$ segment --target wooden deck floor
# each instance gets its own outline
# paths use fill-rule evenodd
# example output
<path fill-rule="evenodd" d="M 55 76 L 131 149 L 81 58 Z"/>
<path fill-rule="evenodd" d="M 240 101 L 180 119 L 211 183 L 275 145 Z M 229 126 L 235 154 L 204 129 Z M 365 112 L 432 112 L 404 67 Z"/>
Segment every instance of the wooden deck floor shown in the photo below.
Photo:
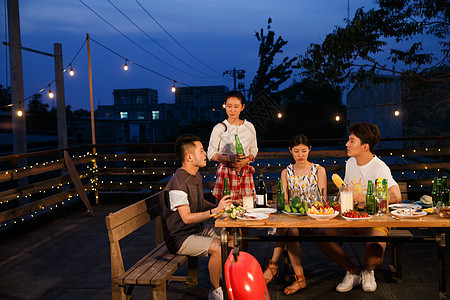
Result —
<path fill-rule="evenodd" d="M 109 204 L 101 204 L 93 207 L 96 214 L 94 218 L 85 212 L 77 210 L 62 218 L 11 239 L 0 241 L 0 299 L 78 299 L 111 299 L 109 245 L 104 218 L 108 213 L 120 209 L 123 205 Z M 307 288 L 294 296 L 285 296 L 282 291 L 287 284 L 282 280 L 284 271 L 281 266 L 281 273 L 277 280 L 269 285 L 271 299 L 322 299 L 326 297 L 336 299 L 422 299 L 437 299 L 437 248 L 429 244 L 407 244 L 403 247 L 404 259 L 404 283 L 398 284 L 392 281 L 388 266 L 390 258 L 387 252 L 384 263 L 376 272 L 378 287 L 377 291 L 369 294 L 362 291 L 360 286 L 348 293 L 341 294 L 334 290 L 344 275 L 344 271 L 330 260 L 312 243 L 304 243 L 302 247 L 305 273 L 307 277 Z M 138 230 L 132 237 L 126 237 L 122 245 L 125 264 L 129 266 L 150 250 L 155 245 L 151 225 Z M 201 258 L 200 263 L 200 283 L 198 287 L 191 287 L 182 283 L 170 283 L 168 287 L 168 299 L 207 299 L 209 284 L 206 258 Z M 248 251 L 255 256 L 264 267 L 272 254 L 273 244 L 251 243 Z M 361 244 L 343 244 L 352 255 L 353 260 L 361 263 L 362 258 L 359 254 L 362 250 Z M 151 299 L 150 289 L 146 287 L 136 287 L 131 299 Z M 180 272 L 186 271 L 182 268 Z"/>

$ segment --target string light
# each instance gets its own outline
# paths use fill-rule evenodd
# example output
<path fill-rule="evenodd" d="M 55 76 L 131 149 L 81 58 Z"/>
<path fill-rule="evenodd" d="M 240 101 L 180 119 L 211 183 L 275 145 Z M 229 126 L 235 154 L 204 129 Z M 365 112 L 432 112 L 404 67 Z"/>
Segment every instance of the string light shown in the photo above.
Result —
<path fill-rule="evenodd" d="M 339 122 L 340 121 L 340 117 L 341 116 L 337 115 L 335 117 L 336 122 Z"/>
<path fill-rule="evenodd" d="M 18 117 L 22 117 L 23 115 L 23 111 L 20 109 L 17 110 L 17 115 Z"/>
<path fill-rule="evenodd" d="M 74 71 L 71 64 L 70 65 L 69 75 L 73 77 L 74 75 Z"/>
<path fill-rule="evenodd" d="M 128 69 L 128 68 L 127 61 L 128 61 L 126 58 L 125 63 L 123 68 L 126 72 Z"/>
<path fill-rule="evenodd" d="M 48 90 L 49 88 L 48 97 L 52 99 L 53 97 L 54 99 L 54 95 L 50 87 L 50 85 L 49 83 Z"/>
<path fill-rule="evenodd" d="M 282 114 L 280 111 L 277 115 L 278 118 L 281 119 L 283 115 Z"/>
<path fill-rule="evenodd" d="M 399 116 L 400 115 L 400 111 L 396 108 L 394 112 L 394 114 L 395 116 Z"/>
<path fill-rule="evenodd" d="M 175 83 L 177 82 L 175 80 L 174 82 L 171 90 L 174 94 L 175 93 L 176 89 Z"/>

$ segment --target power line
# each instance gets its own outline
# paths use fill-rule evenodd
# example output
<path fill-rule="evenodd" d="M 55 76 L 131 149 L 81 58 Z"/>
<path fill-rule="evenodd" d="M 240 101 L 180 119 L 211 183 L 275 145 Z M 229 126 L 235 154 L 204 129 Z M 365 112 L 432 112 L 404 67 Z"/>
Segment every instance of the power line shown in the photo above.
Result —
<path fill-rule="evenodd" d="M 213 77 L 209 75 L 210 74 L 205 73 L 191 65 L 185 62 L 178 57 L 163 46 L 157 41 L 154 39 L 133 21 L 122 11 L 114 4 L 109 0 L 106 0 L 119 12 L 131 23 L 145 35 L 157 45 L 167 53 L 173 57 L 180 62 L 198 72 L 209 77 Z"/>
<path fill-rule="evenodd" d="M 135 65 L 153 73 L 164 78 L 181 84 L 186 86 L 190 86 L 189 85 L 178 81 L 174 79 L 160 73 L 142 65 L 133 61 L 128 59 L 122 55 L 113 50 L 90 37 L 90 40 L 94 42 L 100 46 L 114 54 L 131 63 Z"/>
<path fill-rule="evenodd" d="M 171 35 L 155 18 L 140 4 L 138 0 L 135 0 L 135 1 L 153 20 L 171 39 L 175 42 L 185 51 L 196 60 L 204 66 L 214 72 L 218 74 L 220 74 L 221 73 L 217 71 L 210 67 L 204 63 L 188 50 Z"/>
<path fill-rule="evenodd" d="M 174 66 L 159 58 L 150 52 L 133 40 L 123 33 L 109 22 L 101 16 L 94 10 L 81 0 L 79 0 L 79 1 L 107 24 L 132 43 L 142 50 L 150 55 L 157 60 L 174 69 L 185 74 L 196 77 L 201 78 L 205 78 L 197 75 L 186 72 Z"/>
<path fill-rule="evenodd" d="M 53 83 L 54 83 L 56 79 L 54 79 L 49 83 L 47 84 L 43 87 L 39 89 L 39 90 L 27 97 L 23 100 L 24 102 L 36 94 L 38 94 L 40 93 L 48 87 Z M 75 55 L 66 68 L 63 69 L 63 74 L 67 69 L 74 61 L 79 54 L 82 49 L 86 43 L 87 39 L 85 39 L 83 43 Z"/>

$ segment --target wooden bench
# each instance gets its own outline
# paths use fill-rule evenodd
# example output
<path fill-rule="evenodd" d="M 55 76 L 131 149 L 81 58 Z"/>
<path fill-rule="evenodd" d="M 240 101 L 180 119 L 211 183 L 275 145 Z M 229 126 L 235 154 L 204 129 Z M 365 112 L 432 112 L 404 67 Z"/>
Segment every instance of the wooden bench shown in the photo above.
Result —
<path fill-rule="evenodd" d="M 110 213 L 106 218 L 106 223 L 110 242 L 111 264 L 112 299 L 129 299 L 135 285 L 152 286 L 153 299 L 166 299 L 166 287 L 168 282 L 173 281 L 185 281 L 193 285 L 198 285 L 198 261 L 197 257 L 192 257 L 170 254 L 163 240 L 162 223 L 161 218 L 164 193 L 160 192 L 133 204 L 128 206 L 114 213 Z M 126 271 L 124 267 L 119 241 L 150 221 L 155 220 L 155 238 L 157 246 Z M 188 276 L 172 276 L 177 270 L 188 259 Z"/>

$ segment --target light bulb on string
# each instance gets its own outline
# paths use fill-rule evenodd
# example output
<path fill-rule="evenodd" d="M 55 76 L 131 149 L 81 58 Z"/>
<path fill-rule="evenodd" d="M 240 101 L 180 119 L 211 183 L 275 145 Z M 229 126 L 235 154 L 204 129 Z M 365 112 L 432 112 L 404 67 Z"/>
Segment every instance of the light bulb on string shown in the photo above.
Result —
<path fill-rule="evenodd" d="M 52 98 L 50 99 L 54 98 L 54 95 L 50 87 L 50 85 L 48 86 L 49 90 L 48 94 L 49 98 Z"/>
<path fill-rule="evenodd" d="M 340 121 L 340 117 L 341 116 L 337 115 L 335 117 L 336 122 L 339 122 Z"/>
<path fill-rule="evenodd" d="M 23 111 L 19 108 L 17 111 L 17 115 L 18 117 L 22 117 L 23 115 Z"/>
<path fill-rule="evenodd" d="M 71 64 L 70 65 L 69 75 L 71 76 L 74 76 L 74 71 Z"/>
<path fill-rule="evenodd" d="M 175 80 L 172 88 L 171 90 L 174 94 L 176 90 L 176 89 L 175 85 L 176 81 Z"/>
<path fill-rule="evenodd" d="M 278 118 L 281 119 L 283 115 L 282 114 L 280 111 L 277 115 Z"/>
<path fill-rule="evenodd" d="M 400 114 L 400 112 L 397 107 L 394 112 L 395 117 L 396 116 L 399 116 Z"/>
<path fill-rule="evenodd" d="M 125 60 L 125 64 L 123 68 L 126 72 L 128 69 L 127 61 L 129 60 Z"/>

